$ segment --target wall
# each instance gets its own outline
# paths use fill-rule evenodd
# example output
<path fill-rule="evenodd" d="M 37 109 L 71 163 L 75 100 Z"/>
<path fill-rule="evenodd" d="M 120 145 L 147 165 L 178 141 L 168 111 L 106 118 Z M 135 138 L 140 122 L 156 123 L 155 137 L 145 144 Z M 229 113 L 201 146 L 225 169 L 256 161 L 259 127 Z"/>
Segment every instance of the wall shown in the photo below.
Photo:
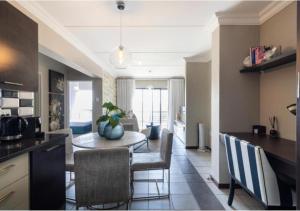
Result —
<path fill-rule="evenodd" d="M 198 146 L 198 123 L 203 123 L 205 127 L 205 132 L 206 146 L 210 146 L 210 126 L 211 122 L 210 120 L 211 116 L 210 112 L 211 112 L 211 64 L 210 62 L 203 63 L 197 62 L 187 62 L 186 65 L 186 146 Z"/>
<path fill-rule="evenodd" d="M 294 64 L 288 66 L 282 67 L 278 70 L 261 74 L 260 81 L 260 124 L 267 126 L 267 132 L 269 132 L 270 126 L 268 118 L 274 115 L 278 117 L 280 136 L 287 139 L 296 140 L 296 117 L 287 111 L 286 106 L 296 102 L 296 66 Z M 260 26 L 260 45 L 281 45 L 283 53 L 292 49 L 296 49 L 296 20 L 297 22 L 296 13 L 296 2 L 294 2 Z"/>
<path fill-rule="evenodd" d="M 215 180 L 219 183 L 227 183 L 228 178 L 225 154 L 224 145 L 220 144 L 219 135 L 219 131 L 228 132 L 251 132 L 253 124 L 259 123 L 259 74 L 240 74 L 239 70 L 242 68 L 242 62 L 249 52 L 249 46 L 255 46 L 259 44 L 259 26 L 252 26 L 222 25 L 219 29 L 219 35 L 217 30 L 213 35 L 213 41 L 218 43 L 213 45 L 212 54 L 212 161 L 212 166 L 213 170 L 212 173 Z"/>
<path fill-rule="evenodd" d="M 116 82 L 115 78 L 110 75 L 106 73 L 103 73 L 103 102 L 109 102 L 109 101 L 113 103 L 114 104 L 116 104 Z"/>
<path fill-rule="evenodd" d="M 238 71 L 242 68 L 242 61 L 249 53 L 249 46 L 255 46 L 259 44 L 259 26 L 221 26 L 220 29 L 220 131 L 233 132 L 248 132 L 252 131 L 252 125 L 259 123 L 259 74 L 242 74 Z"/>
<path fill-rule="evenodd" d="M 102 80 L 97 78 L 91 78 L 69 67 L 46 56 L 42 54 L 39 54 L 39 62 L 38 66 L 39 74 L 39 93 L 37 93 L 35 97 L 36 115 L 41 116 L 42 124 L 42 131 L 49 131 L 49 97 L 48 93 L 49 87 L 49 80 L 48 73 L 49 69 L 54 70 L 61 73 L 65 75 L 65 81 L 70 81 L 70 80 L 74 81 L 91 80 L 93 81 L 93 117 L 99 117 L 102 113 L 101 109 L 102 101 Z M 68 103 L 68 94 L 67 83 L 65 83 L 65 99 L 64 104 L 65 116 L 64 123 L 65 127 L 68 127 L 69 111 L 67 107 Z M 93 127 L 93 131 L 96 131 L 97 128 L 95 124 L 95 119 L 93 119 L 94 122 Z"/>

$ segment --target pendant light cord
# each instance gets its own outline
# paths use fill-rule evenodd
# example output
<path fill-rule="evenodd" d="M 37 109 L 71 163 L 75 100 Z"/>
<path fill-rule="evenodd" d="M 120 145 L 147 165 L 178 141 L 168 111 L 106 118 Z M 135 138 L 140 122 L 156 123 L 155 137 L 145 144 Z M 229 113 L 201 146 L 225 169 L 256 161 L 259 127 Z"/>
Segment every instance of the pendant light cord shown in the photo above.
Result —
<path fill-rule="evenodd" d="M 120 43 L 120 46 L 122 46 L 122 10 L 119 10 L 120 14 L 119 18 L 120 30 L 120 35 L 119 39 Z"/>

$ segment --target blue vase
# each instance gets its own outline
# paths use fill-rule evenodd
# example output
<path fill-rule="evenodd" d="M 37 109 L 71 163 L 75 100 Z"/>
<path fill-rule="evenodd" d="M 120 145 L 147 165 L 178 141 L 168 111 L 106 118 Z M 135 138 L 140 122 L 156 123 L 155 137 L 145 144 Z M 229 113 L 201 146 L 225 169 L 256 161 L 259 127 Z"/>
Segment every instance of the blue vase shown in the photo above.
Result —
<path fill-rule="evenodd" d="M 119 124 L 113 128 L 112 127 L 111 125 L 107 125 L 104 130 L 104 135 L 107 139 L 112 140 L 116 140 L 121 138 L 124 134 L 124 129 L 122 125 L 120 124 Z"/>
<path fill-rule="evenodd" d="M 104 137 L 104 131 L 106 126 L 108 125 L 109 121 L 103 121 L 99 123 L 98 128 L 98 132 L 99 136 Z"/>

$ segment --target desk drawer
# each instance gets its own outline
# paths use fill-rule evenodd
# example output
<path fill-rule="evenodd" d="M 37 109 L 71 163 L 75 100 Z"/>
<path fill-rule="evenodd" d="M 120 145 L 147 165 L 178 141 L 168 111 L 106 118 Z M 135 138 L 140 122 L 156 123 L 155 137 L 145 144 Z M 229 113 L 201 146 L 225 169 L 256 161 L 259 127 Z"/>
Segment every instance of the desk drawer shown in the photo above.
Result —
<path fill-rule="evenodd" d="M 28 176 L 25 176 L 25 177 L 6 187 L 0 191 L 0 209 L 3 210 L 16 209 L 20 209 L 24 210 L 29 209 L 29 181 Z"/>
<path fill-rule="evenodd" d="M 23 154 L 15 158 L 13 158 L 7 161 L 0 163 L 0 190 L 9 185 L 28 174 L 29 170 L 29 162 L 28 153 Z"/>

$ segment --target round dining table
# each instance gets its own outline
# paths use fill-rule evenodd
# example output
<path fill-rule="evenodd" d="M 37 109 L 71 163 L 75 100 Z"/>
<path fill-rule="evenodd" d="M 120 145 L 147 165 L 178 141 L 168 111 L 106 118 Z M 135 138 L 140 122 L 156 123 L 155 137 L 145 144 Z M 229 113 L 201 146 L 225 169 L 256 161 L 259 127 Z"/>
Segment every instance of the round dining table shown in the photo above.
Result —
<path fill-rule="evenodd" d="M 125 131 L 123 136 L 121 139 L 115 140 L 109 140 L 104 137 L 100 137 L 98 133 L 90 133 L 82 135 L 79 136 L 73 139 L 72 142 L 73 146 L 80 148 L 93 149 L 106 149 L 118 147 L 130 147 L 134 145 L 142 142 L 146 140 L 146 136 L 143 133 L 131 131 Z"/>

